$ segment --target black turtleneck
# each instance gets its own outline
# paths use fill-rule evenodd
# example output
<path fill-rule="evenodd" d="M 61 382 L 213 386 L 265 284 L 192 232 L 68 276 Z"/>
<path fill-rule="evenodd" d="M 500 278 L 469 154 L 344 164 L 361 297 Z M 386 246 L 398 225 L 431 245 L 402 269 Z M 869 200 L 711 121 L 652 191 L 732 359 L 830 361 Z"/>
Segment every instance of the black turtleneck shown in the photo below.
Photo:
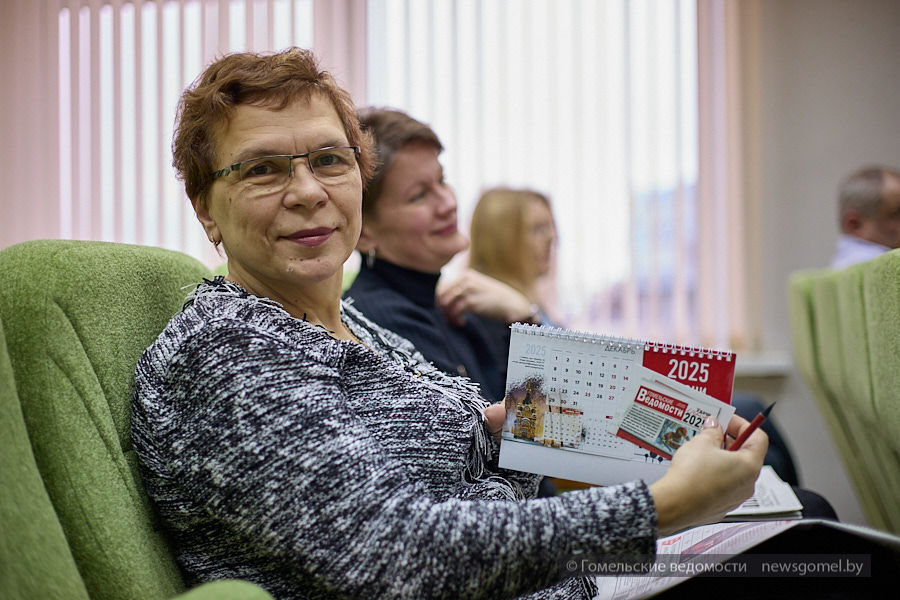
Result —
<path fill-rule="evenodd" d="M 405 268 L 378 258 L 370 269 L 364 260 L 358 275 L 344 296 L 353 299 L 353 305 L 372 321 L 410 340 L 426 359 L 447 373 L 466 375 L 481 386 L 483 396 L 492 401 L 500 401 L 504 395 L 508 348 L 495 347 L 497 338 L 489 333 L 491 326 L 497 326 L 472 315 L 467 315 L 465 324 L 461 327 L 451 325 L 435 302 L 435 292 L 439 276 Z"/>

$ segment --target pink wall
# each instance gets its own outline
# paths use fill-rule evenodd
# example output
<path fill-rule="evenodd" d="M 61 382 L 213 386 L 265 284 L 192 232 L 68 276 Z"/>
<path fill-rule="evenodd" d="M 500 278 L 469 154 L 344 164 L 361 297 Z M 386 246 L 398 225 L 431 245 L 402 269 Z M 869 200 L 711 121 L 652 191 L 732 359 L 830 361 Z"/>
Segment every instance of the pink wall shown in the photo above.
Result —
<path fill-rule="evenodd" d="M 8 57 L 0 62 L 0 163 L 4 177 L 0 187 L 3 191 L 0 197 L 0 248 L 31 239 L 59 237 L 58 196 L 58 89 L 56 66 L 58 35 L 56 28 L 48 29 L 46 23 L 55 23 L 56 2 L 22 2 L 15 0 L 0 0 L 0 56 Z"/>

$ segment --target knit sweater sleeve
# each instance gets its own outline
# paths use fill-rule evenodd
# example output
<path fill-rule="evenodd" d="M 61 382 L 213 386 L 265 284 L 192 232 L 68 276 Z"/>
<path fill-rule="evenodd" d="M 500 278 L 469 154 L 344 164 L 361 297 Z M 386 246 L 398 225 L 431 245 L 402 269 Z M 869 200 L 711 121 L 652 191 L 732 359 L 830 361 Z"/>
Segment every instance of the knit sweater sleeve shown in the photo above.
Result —
<path fill-rule="evenodd" d="M 559 557 L 572 552 L 652 553 L 656 534 L 655 513 L 649 491 L 643 483 L 573 492 L 557 498 L 518 502 L 434 498 L 401 462 L 391 457 L 348 402 L 340 369 L 341 355 L 302 359 L 273 332 L 212 321 L 189 337 L 173 352 L 165 373 L 165 393 L 137 402 L 135 441 L 148 474 L 147 487 L 182 548 L 187 567 L 202 570 L 207 559 L 220 565 L 237 565 L 227 574 L 240 577 L 243 562 L 290 589 L 319 590 L 307 596 L 334 595 L 362 598 L 507 598 L 544 588 L 559 580 Z M 179 518 L 180 502 L 192 506 Z"/>

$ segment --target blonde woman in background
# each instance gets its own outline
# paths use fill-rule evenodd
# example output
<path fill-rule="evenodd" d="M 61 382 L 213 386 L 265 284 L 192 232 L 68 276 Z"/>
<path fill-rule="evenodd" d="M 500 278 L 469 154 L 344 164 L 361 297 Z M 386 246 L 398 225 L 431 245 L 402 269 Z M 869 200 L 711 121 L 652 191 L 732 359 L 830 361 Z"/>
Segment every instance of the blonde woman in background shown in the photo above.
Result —
<path fill-rule="evenodd" d="M 544 301 L 538 284 L 551 272 L 557 235 L 555 223 L 549 199 L 542 193 L 527 189 L 498 188 L 490 189 L 483 193 L 473 214 L 470 229 L 471 244 L 469 258 L 469 267 L 474 270 L 510 285 L 530 299 L 541 322 L 545 324 L 549 321 L 543 307 Z"/>
<path fill-rule="evenodd" d="M 510 286 L 530 302 L 529 317 L 521 321 L 534 324 L 555 325 L 546 314 L 540 285 L 551 269 L 557 237 L 555 223 L 549 200 L 546 195 L 533 190 L 496 187 L 483 192 L 471 219 L 469 265 L 455 280 L 440 286 L 437 298 L 439 304 L 451 322 L 461 322 L 467 314 L 478 314 L 484 317 L 483 326 L 495 347 L 505 349 L 499 361 L 506 364 L 510 338 L 509 322 L 494 318 L 480 307 L 487 303 L 483 298 L 493 297 L 492 288 L 499 285 Z"/>

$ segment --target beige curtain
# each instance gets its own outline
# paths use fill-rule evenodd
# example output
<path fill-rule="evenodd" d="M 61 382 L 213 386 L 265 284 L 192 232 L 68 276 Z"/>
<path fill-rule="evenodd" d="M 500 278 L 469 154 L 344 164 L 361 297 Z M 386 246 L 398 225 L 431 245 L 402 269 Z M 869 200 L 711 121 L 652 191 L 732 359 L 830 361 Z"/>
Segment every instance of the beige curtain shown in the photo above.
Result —
<path fill-rule="evenodd" d="M 701 222 L 700 253 L 701 261 L 698 293 L 701 340 L 708 345 L 727 346 L 741 350 L 760 350 L 760 323 L 759 208 L 751 201 L 758 195 L 746 191 L 754 184 L 757 165 L 753 156 L 746 155 L 748 125 L 759 107 L 744 101 L 749 82 L 743 80 L 754 72 L 747 64 L 747 57 L 755 54 L 747 45 L 759 39 L 754 33 L 753 3 L 738 4 L 727 0 L 698 0 L 699 89 L 699 150 L 700 154 L 699 193 Z"/>

